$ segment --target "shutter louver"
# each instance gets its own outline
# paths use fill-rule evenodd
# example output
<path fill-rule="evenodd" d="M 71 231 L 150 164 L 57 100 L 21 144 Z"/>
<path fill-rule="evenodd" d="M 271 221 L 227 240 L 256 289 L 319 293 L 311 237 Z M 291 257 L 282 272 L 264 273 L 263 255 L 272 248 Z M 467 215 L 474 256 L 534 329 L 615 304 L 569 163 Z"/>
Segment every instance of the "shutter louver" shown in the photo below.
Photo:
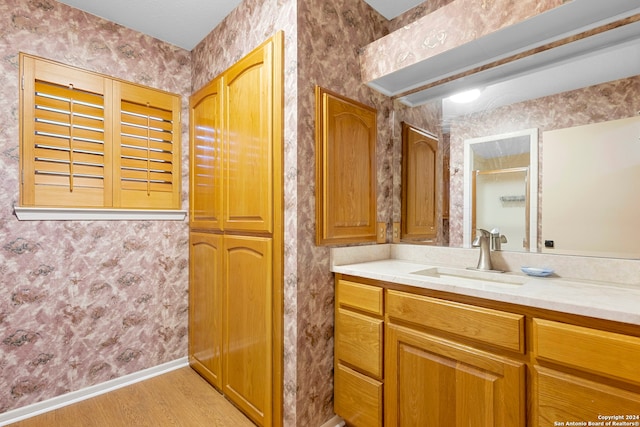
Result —
<path fill-rule="evenodd" d="M 122 190 L 140 190 L 145 191 L 149 194 L 154 191 L 167 192 L 173 192 L 173 154 L 174 150 L 172 129 L 173 125 L 172 112 L 148 106 L 138 105 L 123 100 L 121 111 L 121 186 Z"/>
<path fill-rule="evenodd" d="M 121 207 L 130 208 L 166 209 L 171 208 L 176 209 L 180 207 L 180 167 L 181 155 L 179 147 L 179 122 L 180 98 L 176 96 L 130 84 L 118 82 L 114 91 L 119 98 L 118 129 L 119 144 L 114 159 L 118 163 L 116 172 L 117 192 L 116 199 Z"/>
<path fill-rule="evenodd" d="M 36 81 L 35 102 L 34 150 L 35 154 L 35 184 L 57 186 L 67 188 L 70 193 L 80 187 L 104 189 L 104 108 L 102 96 L 71 88 L 67 88 L 41 81 Z"/>

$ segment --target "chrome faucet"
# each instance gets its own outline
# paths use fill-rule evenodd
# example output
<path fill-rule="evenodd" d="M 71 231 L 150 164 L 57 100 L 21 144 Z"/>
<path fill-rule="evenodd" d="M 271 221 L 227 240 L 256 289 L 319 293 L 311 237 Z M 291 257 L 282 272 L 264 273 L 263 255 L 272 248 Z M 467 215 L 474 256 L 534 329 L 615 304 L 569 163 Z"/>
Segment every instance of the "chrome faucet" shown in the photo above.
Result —
<path fill-rule="evenodd" d="M 491 234 L 489 231 L 482 229 L 478 229 L 479 234 L 475 238 L 472 243 L 472 247 L 480 247 L 480 253 L 478 263 L 476 268 L 479 270 L 493 270 L 490 253 L 490 244 Z"/>

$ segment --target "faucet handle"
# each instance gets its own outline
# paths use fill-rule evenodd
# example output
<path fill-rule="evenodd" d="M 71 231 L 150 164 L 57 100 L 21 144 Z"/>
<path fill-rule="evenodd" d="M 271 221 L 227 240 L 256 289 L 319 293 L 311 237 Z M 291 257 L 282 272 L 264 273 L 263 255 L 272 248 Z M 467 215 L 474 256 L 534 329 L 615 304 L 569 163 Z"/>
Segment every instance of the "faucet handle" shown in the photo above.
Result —
<path fill-rule="evenodd" d="M 477 235 L 476 236 L 472 242 L 472 247 L 479 247 L 480 245 L 481 239 L 484 238 L 489 239 L 491 235 L 487 230 L 481 229 L 475 229 L 481 233 Z"/>
<path fill-rule="evenodd" d="M 492 234 L 488 231 L 484 229 L 477 229 L 475 230 L 479 231 L 483 238 L 484 237 L 489 238 L 491 235 Z"/>

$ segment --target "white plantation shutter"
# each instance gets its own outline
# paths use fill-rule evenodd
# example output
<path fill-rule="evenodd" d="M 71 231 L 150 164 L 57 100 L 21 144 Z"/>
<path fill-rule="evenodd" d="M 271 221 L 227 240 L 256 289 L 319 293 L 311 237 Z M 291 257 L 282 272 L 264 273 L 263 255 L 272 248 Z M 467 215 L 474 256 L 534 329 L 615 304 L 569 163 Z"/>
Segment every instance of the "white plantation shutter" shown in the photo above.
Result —
<path fill-rule="evenodd" d="M 180 209 L 180 100 L 179 96 L 128 83 L 26 55 L 21 55 L 22 77 L 21 111 L 22 115 L 21 150 L 22 181 L 21 206 L 56 207 L 94 207 L 148 209 Z"/>

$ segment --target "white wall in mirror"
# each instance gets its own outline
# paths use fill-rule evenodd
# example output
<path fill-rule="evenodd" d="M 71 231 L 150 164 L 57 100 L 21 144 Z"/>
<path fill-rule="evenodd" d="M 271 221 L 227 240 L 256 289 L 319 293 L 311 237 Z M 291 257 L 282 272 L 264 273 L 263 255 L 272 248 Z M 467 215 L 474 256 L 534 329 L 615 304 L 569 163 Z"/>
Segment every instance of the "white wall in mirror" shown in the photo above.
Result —
<path fill-rule="evenodd" d="M 533 128 L 498 135 L 494 135 L 468 139 L 464 141 L 463 209 L 463 247 L 469 248 L 474 237 L 472 222 L 474 204 L 473 199 L 473 181 L 474 172 L 478 167 L 477 157 L 498 159 L 511 157 L 528 153 L 528 176 L 526 200 L 528 210 L 520 220 L 528 231 L 528 251 L 537 252 L 538 186 L 538 129 Z M 520 241 L 520 237 L 512 237 L 511 250 L 522 250 L 520 245 L 515 245 L 516 241 Z M 496 213 L 496 222 L 491 228 L 503 228 L 499 222 L 501 214 Z M 505 227 L 515 228 L 510 220 L 509 224 L 505 223 Z M 516 195 L 504 194 L 508 197 Z M 508 241 L 510 236 L 506 236 Z"/>
<path fill-rule="evenodd" d="M 640 180 L 640 116 L 543 132 L 542 137 L 543 174 L 542 179 L 542 252 L 560 254 L 602 256 L 625 258 L 640 258 L 640 196 L 637 191 Z"/>

